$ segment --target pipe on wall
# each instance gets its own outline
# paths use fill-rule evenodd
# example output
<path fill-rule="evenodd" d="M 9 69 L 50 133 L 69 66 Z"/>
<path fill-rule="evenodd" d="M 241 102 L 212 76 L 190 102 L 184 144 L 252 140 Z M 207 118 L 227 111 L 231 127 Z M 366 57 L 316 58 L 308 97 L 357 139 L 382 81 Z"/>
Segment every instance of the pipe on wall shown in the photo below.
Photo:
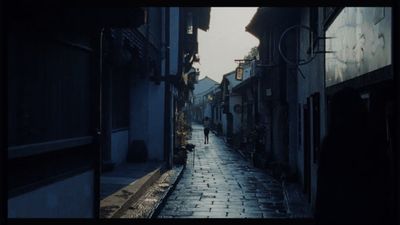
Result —
<path fill-rule="evenodd" d="M 164 116 L 165 114 L 164 121 L 164 159 L 167 163 L 167 167 L 170 169 L 172 168 L 172 164 L 170 155 L 171 153 L 170 145 L 171 141 L 169 137 L 170 137 L 170 116 L 171 118 L 170 111 L 170 107 L 171 103 L 170 100 L 171 96 L 170 89 L 170 84 L 169 82 L 165 82 L 165 94 L 164 103 L 165 101 L 164 108 Z M 165 28 L 165 43 L 163 47 L 165 48 L 165 68 L 164 75 L 165 77 L 169 75 L 170 65 L 169 67 L 170 61 L 169 54 L 170 56 L 169 48 L 169 44 L 170 40 L 169 36 L 170 31 L 169 26 L 170 21 L 169 20 L 170 14 L 169 7 L 165 7 L 164 10 L 164 24 L 163 24 Z"/>

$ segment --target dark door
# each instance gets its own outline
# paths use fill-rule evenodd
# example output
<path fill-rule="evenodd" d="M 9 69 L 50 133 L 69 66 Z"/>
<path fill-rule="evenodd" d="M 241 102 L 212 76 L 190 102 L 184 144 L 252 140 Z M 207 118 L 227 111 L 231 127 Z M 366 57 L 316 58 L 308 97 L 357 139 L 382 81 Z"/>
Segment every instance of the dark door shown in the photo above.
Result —
<path fill-rule="evenodd" d="M 227 116 L 227 136 L 228 138 L 232 138 L 233 132 L 233 117 L 232 113 L 228 113 L 226 114 Z"/>
<path fill-rule="evenodd" d="M 253 109 L 253 104 L 248 103 L 250 104 L 247 105 L 247 121 L 248 129 L 250 130 L 254 127 L 254 123 L 253 118 L 254 120 Z"/>
<path fill-rule="evenodd" d="M 317 92 L 312 95 L 312 114 L 313 136 L 312 141 L 313 139 L 313 163 L 316 163 L 318 157 L 320 145 L 320 94 L 321 93 Z"/>

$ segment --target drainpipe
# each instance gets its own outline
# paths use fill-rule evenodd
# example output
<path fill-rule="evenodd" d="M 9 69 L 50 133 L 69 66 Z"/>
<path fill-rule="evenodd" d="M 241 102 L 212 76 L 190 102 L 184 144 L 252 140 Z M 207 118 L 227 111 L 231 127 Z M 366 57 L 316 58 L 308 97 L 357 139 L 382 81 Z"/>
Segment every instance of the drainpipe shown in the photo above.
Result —
<path fill-rule="evenodd" d="M 3 192 L 0 195 L 0 218 L 4 218 L 4 223 L 5 224 L 6 223 L 7 207 L 8 203 L 6 202 L 7 196 L 5 191 L 1 191 Z M 5 138 L 4 138 L 2 134 L 0 138 L 0 143 L 2 143 L 2 145 L 3 149 L 1 153 L 0 158 L 4 159 L 4 163 L 3 163 L 1 168 L 5 171 L 6 171 L 6 166 L 8 162 L 7 159 L 8 159 L 8 155 L 6 151 L 7 146 Z M 0 96 L 1 100 L 0 100 L 2 104 L 5 103 L 7 104 L 8 99 L 7 98 L 7 93 L 8 87 L 6 84 L 5 79 L 2 79 L 3 84 L 2 82 Z M 0 113 L 1 122 L 0 123 L 1 131 L 4 131 L 4 134 L 7 134 L 8 128 L 4 125 L 8 123 L 6 113 L 2 110 Z M 3 16 L 0 20 L 3 25 L 1 26 L 0 30 L 5 33 L 6 31 L 3 21 L 4 23 L 4 18 Z M 0 37 L 0 41 L 5 44 L 6 34 L 5 37 Z M 3 62 L 4 61 L 0 62 L 0 66 L 1 68 L 5 68 Z M 6 48 L 3 44 L 1 49 L 2 53 Z M 5 185 L 6 181 L 5 176 L 3 176 L 3 182 Z M 0 219 L 0 223 L 4 224 L 3 223 L 3 220 Z"/>
<path fill-rule="evenodd" d="M 150 43 L 149 36 L 150 38 L 149 32 L 150 22 L 149 8 L 145 9 L 147 10 L 146 27 L 146 31 L 145 36 L 146 34 L 145 40 L 146 38 L 145 55 L 145 76 L 149 76 L 148 71 L 149 73 L 149 51 Z"/>
<path fill-rule="evenodd" d="M 98 135 L 101 135 L 102 123 L 102 85 L 103 61 L 103 42 L 104 28 L 101 28 L 100 34 L 99 53 L 99 98 L 99 117 L 100 115 L 99 124 L 99 129 L 97 132 Z"/>
<path fill-rule="evenodd" d="M 164 158 L 167 162 L 167 166 L 170 170 L 172 167 L 171 154 L 170 143 L 171 143 L 170 136 L 171 138 L 170 131 L 170 116 L 171 118 L 170 109 L 171 102 L 170 100 L 171 96 L 170 89 L 170 84 L 169 82 L 165 82 L 164 115 Z M 170 19 L 169 21 L 170 14 L 169 7 L 165 7 L 164 10 L 165 10 L 164 15 L 165 38 L 164 49 L 165 47 L 165 67 L 164 76 L 169 76 L 170 69 L 169 66 L 170 62 L 169 53 L 169 47 L 170 37 L 169 39 L 170 31 L 169 27 Z"/>
<path fill-rule="evenodd" d="M 98 106 L 98 112 L 95 114 L 98 116 L 95 120 L 95 124 L 97 124 L 96 136 L 94 144 L 94 152 L 93 150 L 94 158 L 94 177 L 93 181 L 94 186 L 93 191 L 94 195 L 93 200 L 93 218 L 100 218 L 100 180 L 102 165 L 102 150 L 103 146 L 102 144 L 103 140 L 102 129 L 102 83 L 103 85 L 102 78 L 103 41 L 104 28 L 101 28 L 99 36 L 98 54 L 98 61 L 95 58 L 95 62 L 97 61 L 98 71 L 99 75 L 96 83 L 98 93 L 97 98 L 95 101 Z"/>

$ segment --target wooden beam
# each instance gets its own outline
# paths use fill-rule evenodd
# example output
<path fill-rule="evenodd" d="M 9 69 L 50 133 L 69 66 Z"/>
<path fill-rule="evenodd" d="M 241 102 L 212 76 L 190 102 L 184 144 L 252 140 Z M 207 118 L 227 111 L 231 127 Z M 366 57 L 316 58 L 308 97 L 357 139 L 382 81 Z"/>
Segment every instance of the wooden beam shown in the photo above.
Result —
<path fill-rule="evenodd" d="M 91 136 L 87 136 L 83 137 L 73 138 L 46 142 L 26 145 L 8 147 L 8 158 L 11 159 L 20 157 L 24 157 L 34 155 L 62 149 L 74 147 L 91 144 L 93 141 L 93 137 Z"/>

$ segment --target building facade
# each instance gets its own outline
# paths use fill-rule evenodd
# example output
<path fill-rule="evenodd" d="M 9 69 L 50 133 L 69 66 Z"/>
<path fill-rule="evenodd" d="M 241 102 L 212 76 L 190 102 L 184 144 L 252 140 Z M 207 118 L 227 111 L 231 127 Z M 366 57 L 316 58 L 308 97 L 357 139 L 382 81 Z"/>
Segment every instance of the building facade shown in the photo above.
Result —
<path fill-rule="evenodd" d="M 318 157 L 322 141 L 326 135 L 330 121 L 330 113 L 329 100 L 332 95 L 345 87 L 351 87 L 357 89 L 369 109 L 369 123 L 377 133 L 377 137 L 381 137 L 382 150 L 390 158 L 392 148 L 390 142 L 393 138 L 392 128 L 388 125 L 393 111 L 392 105 L 393 75 L 391 61 L 391 9 L 379 7 L 373 8 L 351 7 L 347 8 L 327 7 L 295 8 L 281 8 L 267 7 L 259 8 L 246 30 L 255 36 L 260 40 L 259 50 L 261 64 L 267 65 L 261 68 L 262 91 L 267 95 L 262 95 L 260 104 L 264 109 L 267 127 L 265 149 L 269 156 L 269 161 L 276 161 L 287 166 L 288 173 L 303 186 L 303 190 L 313 209 L 315 204 L 317 185 L 317 174 L 319 163 Z M 383 140 L 386 134 L 387 140 Z"/>
<path fill-rule="evenodd" d="M 160 161 L 172 166 L 175 140 L 175 116 L 189 99 L 195 80 L 189 71 L 193 62 L 197 60 L 197 29 L 208 30 L 210 8 L 152 7 L 127 9 L 41 9 L 40 13 L 31 9 L 22 10 L 15 8 L 8 18 L 7 37 L 8 115 L 8 186 L 8 218 L 95 218 L 99 216 L 100 192 L 100 176 L 102 171 L 110 170 L 127 161 Z M 133 141 L 142 141 L 147 149 L 146 157 L 140 156 L 139 150 L 132 146 Z"/>
<path fill-rule="evenodd" d="M 221 95 L 222 103 L 221 101 L 222 113 L 222 126 L 223 134 L 225 135 L 227 143 L 233 144 L 234 136 L 240 135 L 242 126 L 241 122 L 242 106 L 242 97 L 240 93 L 233 90 L 238 85 L 244 80 L 250 78 L 250 71 L 246 66 L 243 74 L 243 80 L 237 80 L 235 77 L 235 71 L 230 72 L 224 75 L 223 76 L 220 87 L 221 89 Z"/>
<path fill-rule="evenodd" d="M 8 217 L 72 217 L 89 218 L 98 216 L 99 200 L 101 121 L 100 111 L 101 64 L 100 60 L 102 27 L 112 26 L 117 27 L 131 26 L 136 27 L 144 22 L 144 12 L 141 8 L 126 10 L 112 10 L 104 12 L 100 10 L 62 10 L 57 8 L 42 11 L 9 9 L 16 13 L 9 14 L 7 32 L 7 55 L 9 59 L 7 65 L 8 87 L 8 160 L 7 164 L 8 202 Z"/>

